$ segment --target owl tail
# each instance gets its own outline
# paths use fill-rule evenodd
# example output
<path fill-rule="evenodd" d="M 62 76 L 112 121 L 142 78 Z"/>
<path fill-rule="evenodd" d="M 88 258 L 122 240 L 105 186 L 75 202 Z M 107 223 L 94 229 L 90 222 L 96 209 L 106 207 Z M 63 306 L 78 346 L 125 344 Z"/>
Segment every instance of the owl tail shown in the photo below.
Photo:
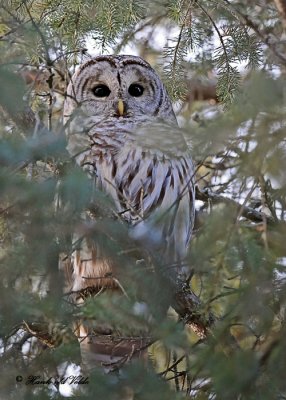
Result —
<path fill-rule="evenodd" d="M 64 290 L 70 301 L 79 307 L 85 303 L 87 299 L 103 295 L 103 293 L 111 295 L 115 293 L 119 294 L 118 301 L 120 301 L 120 296 L 126 295 L 118 280 L 113 275 L 115 268 L 113 261 L 108 256 L 108 252 L 105 251 L 104 244 L 99 244 L 89 238 L 79 239 L 80 235 L 75 235 L 74 242 L 78 242 L 78 246 L 74 250 L 69 256 L 63 254 L 60 259 L 60 268 L 64 274 L 66 286 Z M 121 367 L 132 359 L 139 358 L 147 358 L 147 349 L 150 339 L 145 337 L 136 329 L 132 330 L 132 334 L 125 334 L 104 323 L 100 322 L 96 320 L 96 309 L 91 312 L 93 316 L 83 320 L 79 320 L 75 321 L 74 330 L 80 344 L 83 370 L 89 371 L 96 367 L 102 367 L 104 371 L 108 373 Z M 112 303 L 106 307 L 113 307 Z M 104 312 L 103 308 L 99 311 Z"/>
<path fill-rule="evenodd" d="M 83 323 L 79 322 L 76 331 L 80 345 L 82 362 L 82 370 L 89 372 L 95 368 L 102 367 L 105 373 L 109 373 L 114 371 L 118 371 L 122 366 L 134 359 L 140 359 L 147 362 L 148 353 L 147 349 L 150 343 L 150 339 L 143 337 L 132 337 L 120 336 L 119 334 L 112 332 L 110 328 L 101 326 L 100 328 L 95 331 L 87 327 Z"/>

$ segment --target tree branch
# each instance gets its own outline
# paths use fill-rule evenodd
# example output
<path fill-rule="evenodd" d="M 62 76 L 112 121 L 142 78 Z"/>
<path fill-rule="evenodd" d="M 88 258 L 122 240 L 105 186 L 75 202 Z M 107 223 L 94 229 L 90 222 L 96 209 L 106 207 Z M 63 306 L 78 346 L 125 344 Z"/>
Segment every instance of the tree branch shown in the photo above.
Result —
<path fill-rule="evenodd" d="M 249 220 L 253 222 L 262 222 L 267 221 L 268 225 L 274 224 L 275 221 L 274 218 L 256 210 L 248 206 L 242 205 L 234 200 L 215 193 L 207 189 L 201 190 L 197 187 L 196 190 L 196 199 L 205 202 L 210 201 L 214 204 L 218 204 L 223 203 L 229 205 L 233 207 L 244 217 Z"/>
<path fill-rule="evenodd" d="M 260 30 L 257 24 L 252 21 L 248 16 L 240 11 L 234 7 L 233 6 L 229 0 L 223 0 L 238 16 L 241 24 L 247 26 L 252 29 L 261 40 L 272 52 L 275 55 L 282 65 L 286 65 L 286 58 L 283 54 L 278 51 L 276 47 L 277 43 L 272 43 L 269 39 L 269 37 L 265 36 Z"/>

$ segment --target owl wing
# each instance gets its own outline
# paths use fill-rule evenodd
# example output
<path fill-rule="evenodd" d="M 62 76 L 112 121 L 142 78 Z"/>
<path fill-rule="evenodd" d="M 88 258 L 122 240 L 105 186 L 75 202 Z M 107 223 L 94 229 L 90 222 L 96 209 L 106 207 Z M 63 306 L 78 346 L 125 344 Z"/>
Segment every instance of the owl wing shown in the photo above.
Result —
<path fill-rule="evenodd" d="M 164 154 L 160 151 L 146 150 L 137 145 L 124 146 L 112 155 L 107 157 L 99 156 L 94 151 L 83 161 L 90 165 L 91 160 L 97 159 L 96 166 L 96 186 L 109 194 L 115 203 L 117 210 L 130 226 L 130 236 L 152 251 L 160 250 L 167 262 L 172 263 L 182 261 L 186 255 L 187 249 L 191 236 L 194 220 L 194 169 L 191 158 L 186 153 L 178 156 Z"/>
<path fill-rule="evenodd" d="M 120 203 L 120 212 L 132 226 L 130 233 L 133 238 L 139 241 L 146 247 L 154 251 L 160 251 L 168 263 L 180 262 L 185 258 L 194 222 L 194 169 L 191 159 L 187 154 L 176 157 L 169 157 L 160 152 L 145 151 L 139 148 L 129 152 L 130 163 L 125 163 L 126 154 L 121 154 L 117 161 L 118 167 L 114 179 L 117 189 L 117 204 Z"/>
<path fill-rule="evenodd" d="M 95 181 L 96 187 L 109 195 L 114 201 L 116 210 L 129 225 L 130 236 L 144 247 L 159 254 L 166 264 L 174 264 L 181 267 L 177 271 L 182 272 L 182 263 L 186 255 L 194 223 L 194 168 L 190 156 L 180 148 L 176 154 L 172 151 L 165 151 L 154 148 L 151 142 L 146 149 L 146 139 L 144 147 L 128 137 L 127 133 L 120 138 L 119 133 L 111 132 L 105 135 L 97 135 L 97 129 L 90 131 L 84 142 L 80 140 L 81 134 L 74 134 L 72 143 L 68 146 L 70 153 L 76 155 L 77 163 L 84 167 Z M 82 261 L 83 257 L 76 257 L 74 264 L 77 268 L 76 277 L 81 276 L 80 270 L 88 272 L 89 283 L 97 286 L 95 281 L 91 279 L 97 267 L 97 260 L 91 256 Z M 105 262 L 104 267 L 97 268 L 102 274 L 109 274 L 112 269 L 109 262 Z M 85 250 L 81 248 L 81 253 L 99 254 L 100 249 L 92 251 L 85 243 Z M 107 259 L 106 253 L 101 257 L 102 261 Z M 99 283 L 99 275 L 95 277 Z M 80 283 L 75 286 L 80 289 Z M 76 144 L 81 142 L 81 147 Z"/>

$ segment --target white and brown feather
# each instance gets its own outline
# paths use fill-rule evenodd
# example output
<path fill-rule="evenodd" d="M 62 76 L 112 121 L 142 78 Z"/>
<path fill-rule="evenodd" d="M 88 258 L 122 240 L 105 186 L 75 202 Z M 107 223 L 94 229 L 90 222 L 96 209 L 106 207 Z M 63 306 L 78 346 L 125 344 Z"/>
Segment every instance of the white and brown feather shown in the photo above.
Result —
<path fill-rule="evenodd" d="M 155 71 L 142 58 L 130 56 L 100 56 L 82 65 L 72 78 L 68 88 L 64 111 L 64 120 L 67 124 L 69 139 L 68 150 L 96 182 L 96 186 L 111 196 L 116 205 L 118 211 L 130 225 L 130 235 L 151 250 L 161 249 L 167 264 L 176 264 L 179 274 L 191 236 L 194 219 L 194 191 L 193 177 L 194 171 L 192 161 L 188 153 L 183 136 L 176 126 L 176 121 L 170 100 L 164 87 Z M 111 273 L 110 260 L 106 261 L 96 243 L 91 244 L 82 241 L 83 248 L 76 250 L 72 258 L 74 284 L 72 290 L 79 290 L 88 286 L 100 287 L 105 281 L 98 279 Z M 147 94 L 145 99 L 133 99 L 128 95 L 127 88 L 133 81 L 143 83 Z M 111 95 L 102 101 L 94 98 L 91 91 L 96 82 L 104 82 L 111 90 Z M 116 109 L 119 98 L 123 99 L 125 107 L 125 116 L 118 116 Z M 169 123 L 168 127 L 161 124 L 162 120 Z"/>
<path fill-rule="evenodd" d="M 165 264 L 173 265 L 176 273 L 181 274 L 191 236 L 194 220 L 194 168 L 181 132 L 176 125 L 176 120 L 168 94 L 156 72 L 142 58 L 130 56 L 101 56 L 87 62 L 75 73 L 68 87 L 64 110 L 64 121 L 67 127 L 69 152 L 95 181 L 96 187 L 106 193 L 113 199 L 116 209 L 129 225 L 130 236 L 151 252 L 160 253 Z M 77 291 L 91 286 L 97 289 L 103 286 L 114 286 L 113 278 L 107 278 L 113 271 L 112 262 L 96 242 L 85 239 L 69 260 L 69 272 L 72 276 L 71 290 Z M 92 94 L 92 89 L 98 82 L 106 84 L 112 92 L 106 99 L 96 99 Z M 137 98 L 128 95 L 128 87 L 133 82 L 140 82 L 144 87 L 144 96 Z M 123 116 L 118 115 L 117 106 L 119 98 L 123 100 L 125 111 Z"/>

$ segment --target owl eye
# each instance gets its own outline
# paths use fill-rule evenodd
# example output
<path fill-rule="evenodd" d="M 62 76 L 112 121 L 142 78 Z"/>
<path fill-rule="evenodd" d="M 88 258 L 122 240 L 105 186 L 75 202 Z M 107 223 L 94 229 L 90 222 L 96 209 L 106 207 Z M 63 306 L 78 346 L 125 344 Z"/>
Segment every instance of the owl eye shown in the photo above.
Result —
<path fill-rule="evenodd" d="M 142 85 L 138 84 L 131 84 L 129 87 L 128 91 L 130 95 L 134 97 L 138 97 L 142 96 L 142 95 L 144 91 L 144 89 Z"/>
<path fill-rule="evenodd" d="M 92 89 L 93 93 L 96 97 L 100 97 L 100 98 L 104 97 L 108 97 L 111 92 L 107 85 L 101 84 L 99 84 Z"/>

